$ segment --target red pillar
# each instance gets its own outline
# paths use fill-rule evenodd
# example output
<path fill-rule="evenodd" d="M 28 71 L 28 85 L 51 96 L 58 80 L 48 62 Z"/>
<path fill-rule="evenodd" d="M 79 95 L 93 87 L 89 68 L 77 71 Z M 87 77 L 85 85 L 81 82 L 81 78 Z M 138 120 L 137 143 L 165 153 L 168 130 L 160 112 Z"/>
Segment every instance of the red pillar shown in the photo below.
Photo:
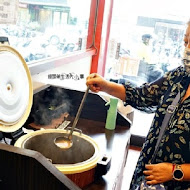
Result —
<path fill-rule="evenodd" d="M 96 28 L 94 46 L 92 46 L 93 47 L 97 49 L 96 53 L 92 58 L 91 70 L 90 73 L 96 72 L 103 76 L 104 76 L 105 72 L 105 68 L 107 55 L 108 44 L 109 40 L 110 30 L 112 17 L 113 1 L 114 0 L 110 0 L 106 5 L 105 0 L 99 0 L 97 15 L 97 24 Z M 96 8 L 97 4 L 97 0 L 92 0 L 91 5 L 91 10 L 90 14 L 88 35 L 87 44 L 87 48 L 91 47 L 93 40 L 93 35 L 95 20 Z M 109 14 L 104 16 L 105 10 L 105 6 L 109 6 Z M 104 24 L 105 29 L 104 32 L 105 32 L 103 35 L 102 31 L 103 25 Z M 105 36 L 104 38 L 101 36 Z"/>
<path fill-rule="evenodd" d="M 98 73 L 103 76 L 105 75 L 106 62 L 108 50 L 108 46 L 110 34 L 111 24 L 112 18 L 113 2 L 115 0 L 110 0 L 108 5 L 106 6 L 109 6 L 107 17 L 105 15 L 104 20 L 104 24 L 106 28 L 105 27 L 104 34 L 101 36 L 104 36 L 104 38 L 102 38 L 101 43 L 101 51 L 99 56 L 98 69 Z"/>

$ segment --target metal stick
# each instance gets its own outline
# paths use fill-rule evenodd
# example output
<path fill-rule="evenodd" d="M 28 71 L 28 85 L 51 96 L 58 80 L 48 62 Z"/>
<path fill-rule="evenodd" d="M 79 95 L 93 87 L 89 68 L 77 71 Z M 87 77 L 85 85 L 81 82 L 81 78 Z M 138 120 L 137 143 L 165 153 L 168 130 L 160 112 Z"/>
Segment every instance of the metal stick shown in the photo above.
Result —
<path fill-rule="evenodd" d="M 89 86 L 88 86 L 84 95 L 81 102 L 78 110 L 75 118 L 73 122 L 73 124 L 69 135 L 68 136 L 68 137 L 71 141 L 73 131 L 77 124 L 81 113 L 82 109 L 84 105 L 84 103 L 86 99 L 87 95 L 89 91 Z"/>

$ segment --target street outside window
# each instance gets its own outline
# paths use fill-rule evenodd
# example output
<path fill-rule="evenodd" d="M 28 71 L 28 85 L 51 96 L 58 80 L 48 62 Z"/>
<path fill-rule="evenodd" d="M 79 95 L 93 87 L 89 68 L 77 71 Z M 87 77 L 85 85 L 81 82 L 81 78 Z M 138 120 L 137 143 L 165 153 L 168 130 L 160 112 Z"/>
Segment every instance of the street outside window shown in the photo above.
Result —
<path fill-rule="evenodd" d="M 115 80 L 124 79 L 128 80 L 135 85 L 140 85 L 146 82 L 152 82 L 161 76 L 166 72 L 175 68 L 181 64 L 181 56 L 184 48 L 183 41 L 186 24 L 189 18 L 187 6 L 184 8 L 183 4 L 190 5 L 189 1 L 185 0 L 181 3 L 170 0 L 165 1 L 163 0 L 159 1 L 143 0 L 144 1 L 137 0 L 131 1 L 119 0 L 114 2 L 111 27 L 109 41 L 105 75 L 109 79 L 111 78 Z"/>
<path fill-rule="evenodd" d="M 143 83 L 152 82 L 160 77 L 166 72 L 175 68 L 182 64 L 181 58 L 184 48 L 184 44 L 183 40 L 187 22 L 190 18 L 188 9 L 190 5 L 190 1 L 186 0 L 179 1 L 165 0 L 156 1 L 148 0 L 136 0 L 130 1 L 122 0 L 114 1 L 110 34 L 109 38 L 108 51 L 106 63 L 105 77 L 110 80 L 120 83 L 129 82 L 135 86 L 141 86 Z M 134 124 L 130 133 L 141 136 L 146 136 L 152 121 L 153 114 L 148 114 L 135 110 L 134 111 Z"/>
<path fill-rule="evenodd" d="M 0 24 L 0 36 L 4 36 L 8 37 L 10 45 L 20 52 L 23 57 L 28 64 L 32 62 L 44 59 L 61 56 L 70 53 L 86 48 L 86 42 L 88 31 L 88 25 L 90 13 L 90 0 L 45 0 L 19 0 L 19 5 L 17 19 L 16 24 Z"/>

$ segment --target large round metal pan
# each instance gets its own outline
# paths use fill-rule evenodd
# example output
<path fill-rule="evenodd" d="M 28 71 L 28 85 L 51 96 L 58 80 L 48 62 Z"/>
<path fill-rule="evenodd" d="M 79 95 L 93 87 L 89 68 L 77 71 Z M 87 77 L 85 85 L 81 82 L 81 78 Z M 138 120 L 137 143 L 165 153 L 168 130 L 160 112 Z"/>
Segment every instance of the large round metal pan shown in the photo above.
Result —
<path fill-rule="evenodd" d="M 55 166 L 59 170 L 66 175 L 75 183 L 81 188 L 93 182 L 94 180 L 96 167 L 98 162 L 100 158 L 100 153 L 99 148 L 96 142 L 90 137 L 86 135 L 76 132 L 74 132 L 72 137 L 73 145 L 70 149 L 62 149 L 56 146 L 54 142 L 55 138 L 59 137 L 63 135 L 69 135 L 69 131 L 56 129 L 47 129 L 45 130 L 40 130 L 29 133 L 21 137 L 16 141 L 15 146 L 26 149 L 29 149 L 37 151 L 44 155 L 47 159 L 51 161 Z"/>

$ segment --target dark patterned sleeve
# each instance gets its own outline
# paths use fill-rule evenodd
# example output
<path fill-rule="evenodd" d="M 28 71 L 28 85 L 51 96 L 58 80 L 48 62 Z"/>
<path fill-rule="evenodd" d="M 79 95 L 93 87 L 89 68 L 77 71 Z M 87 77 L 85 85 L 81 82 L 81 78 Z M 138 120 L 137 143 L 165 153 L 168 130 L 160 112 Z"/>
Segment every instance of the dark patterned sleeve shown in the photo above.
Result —
<path fill-rule="evenodd" d="M 133 86 L 129 83 L 124 84 L 126 91 L 126 105 L 130 105 L 135 108 L 139 110 L 144 111 L 148 113 L 154 113 L 159 103 L 161 97 L 167 88 L 166 84 L 165 86 L 164 84 L 167 79 L 168 81 L 168 78 L 169 72 L 162 77 L 155 81 L 151 83 L 146 83 L 139 87 L 131 87 Z"/>

